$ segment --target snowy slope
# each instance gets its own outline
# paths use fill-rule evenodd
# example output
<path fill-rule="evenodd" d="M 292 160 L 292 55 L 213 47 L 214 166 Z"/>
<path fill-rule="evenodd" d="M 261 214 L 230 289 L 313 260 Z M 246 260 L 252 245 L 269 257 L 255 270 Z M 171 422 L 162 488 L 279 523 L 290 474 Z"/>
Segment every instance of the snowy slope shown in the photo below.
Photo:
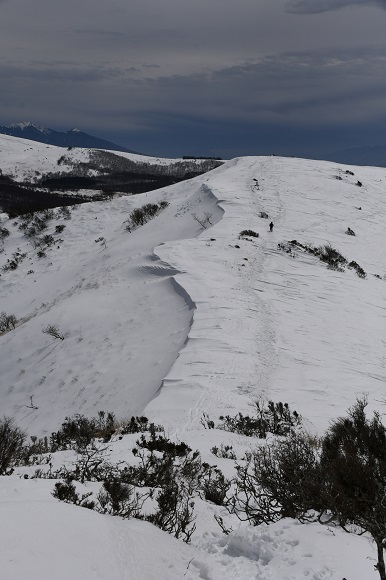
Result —
<path fill-rule="evenodd" d="M 131 234 L 125 230 L 124 223 L 133 208 L 151 201 L 161 201 L 165 196 L 162 191 L 131 197 L 124 197 L 110 204 L 102 202 L 76 208 L 62 235 L 63 243 L 47 250 L 47 258 L 37 258 L 37 252 L 18 229 L 11 225 L 12 233 L 1 256 L 3 264 L 18 246 L 27 256 L 17 270 L 3 273 L 1 277 L 3 311 L 16 313 L 21 322 L 16 332 L 0 336 L 1 346 L 2 405 L 5 412 L 13 416 L 32 431 L 53 431 L 66 415 L 78 412 L 92 414 L 102 409 L 123 412 L 127 417 L 142 412 L 147 403 L 154 397 L 186 338 L 192 318 L 192 302 L 172 276 L 176 271 L 175 267 L 161 260 L 154 248 L 167 241 L 195 235 L 200 228 L 188 209 L 199 212 L 210 211 L 215 221 L 222 213 L 214 196 L 203 192 L 197 182 L 186 185 L 184 195 L 169 193 L 170 205 L 155 219 Z M 60 345 L 41 331 L 49 324 L 56 324 L 68 336 Z M 37 410 L 28 408 L 32 394 Z M 106 239 L 106 246 L 95 241 L 102 237 Z"/>
<path fill-rule="evenodd" d="M 359 394 L 369 392 L 371 401 L 376 404 L 382 400 L 386 378 L 385 369 L 384 299 L 385 281 L 375 277 L 386 273 L 386 257 L 383 250 L 385 203 L 384 194 L 385 170 L 358 168 L 355 178 L 331 163 L 270 157 L 266 158 L 243 158 L 229 163 L 223 172 L 219 171 L 209 180 L 211 190 L 225 211 L 224 218 L 209 232 L 217 241 L 209 242 L 207 237 L 164 245 L 160 252 L 161 258 L 188 272 L 176 277 L 198 306 L 188 343 L 164 383 L 163 396 L 149 407 L 156 410 L 171 409 L 171 421 L 184 429 L 197 427 L 203 411 L 209 414 L 248 408 L 248 400 L 263 392 L 270 398 L 289 402 L 319 431 L 326 428 L 330 419 L 345 412 Z M 278 249 L 277 244 L 293 239 L 316 246 L 329 243 L 351 260 L 358 262 L 368 274 L 365 280 L 360 279 L 352 269 L 342 273 L 329 270 L 314 256 L 300 252 L 294 257 Z M 238 232 L 249 228 L 260 233 L 259 239 L 238 240 Z M 175 414 L 172 402 L 181 390 L 187 397 Z M 273 233 L 269 232 L 268 221 L 258 217 L 261 211 L 267 212 L 275 224 Z M 356 237 L 344 234 L 348 226 L 355 231 Z M 189 418 L 189 422 L 180 422 L 181 411 Z M 355 186 L 358 179 L 363 182 L 363 187 Z"/>
<path fill-rule="evenodd" d="M 16 137 L 0 134 L 0 171 L 18 181 L 35 181 L 47 173 L 64 173 L 73 171 L 76 164 L 90 162 L 94 149 L 77 148 L 67 149 L 62 147 L 50 145 Z M 182 160 L 180 159 L 167 159 L 117 151 L 104 150 L 109 154 L 113 154 L 133 162 L 154 165 L 169 166 Z M 198 160 L 192 162 L 199 166 L 202 162 Z M 90 175 L 94 175 L 96 171 L 90 170 Z"/>
<path fill-rule="evenodd" d="M 215 462 L 209 448 L 226 442 L 242 452 L 254 443 L 247 438 L 202 426 L 203 412 L 215 421 L 222 414 L 248 410 L 251 400 L 260 395 L 287 402 L 303 415 L 309 430 L 320 433 L 363 392 L 369 393 L 370 407 L 384 412 L 385 361 L 384 308 L 386 261 L 383 246 L 385 169 L 349 168 L 325 162 L 271 157 L 235 159 L 208 174 L 155 192 L 77 207 L 69 221 L 53 220 L 47 231 L 64 222 L 63 242 L 47 250 L 47 258 L 37 258 L 36 251 L 13 223 L 2 221 L 11 233 L 0 256 L 2 266 L 17 248 L 28 254 L 16 270 L 0 274 L 1 309 L 21 319 L 15 330 L 0 336 L 1 412 L 14 417 L 20 426 L 37 435 L 57 428 L 65 416 L 78 412 L 93 416 L 100 410 L 112 410 L 121 418 L 142 412 L 166 427 L 167 434 L 201 450 L 204 460 Z M 47 580 L 53 575 L 46 562 L 59 567 L 63 577 L 129 579 L 178 578 L 286 580 L 303 578 L 360 580 L 376 577 L 373 568 L 374 548 L 366 537 L 355 537 L 317 525 L 302 526 L 288 519 L 267 527 L 252 528 L 233 521 L 233 533 L 225 537 L 213 519 L 216 508 L 197 502 L 197 530 L 190 547 L 142 522 L 124 521 L 55 502 L 50 495 L 52 481 L 24 481 L 15 476 L 0 479 L 0 515 L 4 537 L 0 544 L 6 558 L 8 579 L 21 580 L 34 561 L 34 576 Z M 287 254 L 277 246 L 293 239 L 316 246 L 329 243 L 365 269 L 368 278 L 360 279 L 353 270 L 330 271 L 316 256 L 297 250 Z M 130 234 L 123 224 L 134 207 L 165 200 L 170 204 L 156 218 Z M 41 330 L 49 324 L 56 324 L 69 336 L 56 343 Z M 29 550 L 19 551 L 9 537 L 28 545 L 27 529 L 33 524 L 38 531 Z M 46 532 L 58 520 L 80 531 L 73 535 L 60 526 L 57 538 Z M 131 445 L 123 440 L 112 445 L 113 453 L 127 459 Z M 259 238 L 239 239 L 239 232 L 249 228 L 261 234 Z M 215 460 L 225 472 L 233 470 L 228 460 Z M 208 215 L 212 226 L 205 230 L 197 223 Z M 356 236 L 345 235 L 347 227 L 354 229 Z M 275 224 L 272 234 L 267 226 L 271 218 Z M 258 217 L 262 210 L 270 216 L 268 220 Z M 102 236 L 107 243 L 94 242 Z"/>

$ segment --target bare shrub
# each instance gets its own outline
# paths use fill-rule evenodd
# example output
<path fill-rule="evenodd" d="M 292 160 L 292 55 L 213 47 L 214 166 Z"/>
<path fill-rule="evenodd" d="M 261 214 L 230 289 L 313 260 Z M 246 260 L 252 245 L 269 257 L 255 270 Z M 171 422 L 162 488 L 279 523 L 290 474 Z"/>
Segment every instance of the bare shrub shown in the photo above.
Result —
<path fill-rule="evenodd" d="M 137 461 L 136 465 L 130 465 L 123 462 L 113 464 L 106 460 L 105 454 L 107 447 L 97 445 L 94 438 L 97 421 L 78 416 L 72 419 L 67 419 L 60 431 L 51 438 L 58 448 L 72 447 L 77 440 L 78 456 L 70 470 L 66 465 L 55 472 L 39 470 L 34 473 L 36 477 L 64 479 L 62 483 L 56 483 L 53 495 L 58 499 L 93 509 L 99 512 L 127 518 L 132 517 L 148 521 L 185 542 L 189 542 L 195 529 L 194 498 L 198 496 L 219 505 L 225 505 L 231 484 L 216 467 L 203 462 L 198 451 L 192 452 L 184 442 L 175 443 L 162 436 L 156 436 L 155 426 L 149 425 L 146 418 L 135 418 L 129 423 L 131 431 L 148 429 L 151 436 L 147 439 L 142 435 L 133 451 Z M 76 489 L 74 481 L 82 483 L 93 481 L 104 482 L 96 498 L 90 499 L 90 494 L 80 495 Z M 36 439 L 34 445 L 40 446 Z"/>
<path fill-rule="evenodd" d="M 0 313 L 0 332 L 6 332 L 16 328 L 15 327 L 17 323 L 17 319 L 15 315 L 11 314 L 11 315 L 6 314 L 4 311 Z"/>
<path fill-rule="evenodd" d="M 347 264 L 347 260 L 339 251 L 334 248 L 329 244 L 317 248 L 318 252 L 317 254 L 322 262 L 327 263 L 329 268 L 334 269 L 341 271 L 343 270 L 343 265 Z"/>
<path fill-rule="evenodd" d="M 194 501 L 186 488 L 179 482 L 171 480 L 170 484 L 163 487 L 156 497 L 158 508 L 156 512 L 147 516 L 146 519 L 153 524 L 177 538 L 182 538 L 184 542 L 189 543 L 196 528 L 194 512 Z"/>
<path fill-rule="evenodd" d="M 0 240 L 3 240 L 10 235 L 10 233 L 8 229 L 6 228 L 0 227 Z"/>
<path fill-rule="evenodd" d="M 207 476 L 204 480 L 202 486 L 202 492 L 206 501 L 210 501 L 216 505 L 223 506 L 228 504 L 228 499 L 227 495 L 230 489 L 232 482 L 226 478 L 220 470 L 216 468 L 210 469 Z"/>
<path fill-rule="evenodd" d="M 20 461 L 23 452 L 23 448 L 26 438 L 26 434 L 16 426 L 13 419 L 8 417 L 4 417 L 0 421 L 0 475 L 5 475 L 9 469 Z"/>
<path fill-rule="evenodd" d="M 107 413 L 100 411 L 97 417 L 90 418 L 77 414 L 72 417 L 66 417 L 60 429 L 51 435 L 51 451 L 70 449 L 74 449 L 80 451 L 87 448 L 96 438 L 101 439 L 105 442 L 108 442 L 118 427 L 114 413 Z"/>
<path fill-rule="evenodd" d="M 273 522 L 285 517 L 290 517 L 305 520 L 307 511 L 315 507 L 315 498 L 320 490 L 317 472 L 317 455 L 311 441 L 303 435 L 296 434 L 267 446 L 262 446 L 250 453 L 246 465 L 237 465 L 236 490 L 231 502 L 231 511 L 244 521 L 248 521 L 254 525 Z"/>
<path fill-rule="evenodd" d="M 211 448 L 211 451 L 216 457 L 230 459 L 236 460 L 237 458 L 232 446 L 228 445 L 225 445 L 221 444 L 220 447 L 215 446 Z"/>
<path fill-rule="evenodd" d="M 355 405 L 348 411 L 348 415 L 334 421 L 320 442 L 321 452 L 313 440 L 303 434 L 294 434 L 287 438 L 259 448 L 252 452 L 246 465 L 238 466 L 235 484 L 235 493 L 227 509 L 255 526 L 263 522 L 269 523 L 285 517 L 296 518 L 304 522 L 317 519 L 321 522 L 339 525 L 347 532 L 359 534 L 369 533 L 377 546 L 378 561 L 375 567 L 381 579 L 386 580 L 384 553 L 386 542 L 386 507 L 385 500 L 386 478 L 386 427 L 382 424 L 379 413 L 374 413 L 372 419 L 368 419 L 365 412 L 367 401 L 364 397 L 356 401 Z"/>
<path fill-rule="evenodd" d="M 348 265 L 348 268 L 353 269 L 355 269 L 356 272 L 359 277 L 363 279 L 366 278 L 367 275 L 363 268 L 356 262 L 355 261 L 351 261 Z"/>
<path fill-rule="evenodd" d="M 125 518 L 141 518 L 141 511 L 144 501 L 152 494 L 149 492 L 142 494 L 136 492 L 134 487 L 120 481 L 112 479 L 103 483 L 103 488 L 99 493 L 97 497 L 99 505 L 97 509 L 98 511 Z"/>
<path fill-rule="evenodd" d="M 80 496 L 76 491 L 75 485 L 73 484 L 71 480 L 67 480 L 67 481 L 55 483 L 54 491 L 52 493 L 53 497 L 67 503 L 72 503 L 76 505 L 90 509 L 95 509 L 95 502 L 88 499 L 92 494 L 92 492 L 89 492 Z"/>
<path fill-rule="evenodd" d="M 364 398 L 358 400 L 346 417 L 340 418 L 333 423 L 324 438 L 320 463 L 322 469 L 325 473 L 326 482 L 323 491 L 323 499 L 325 503 L 338 520 L 340 525 L 347 531 L 354 531 L 351 526 L 353 524 L 361 530 L 369 533 L 377 544 L 378 560 L 376 567 L 382 580 L 386 580 L 384 553 L 386 538 L 386 507 L 385 503 L 386 475 L 386 429 L 382 422 L 378 413 L 374 413 L 372 420 L 367 418 L 365 411 L 368 401 Z"/>
<path fill-rule="evenodd" d="M 250 237 L 254 237 L 258 238 L 259 236 L 259 234 L 252 230 L 244 230 L 240 232 L 239 237 L 247 236 Z"/>
<path fill-rule="evenodd" d="M 61 340 L 62 341 L 66 338 L 66 334 L 60 331 L 59 327 L 57 325 L 51 324 L 42 329 L 42 333 L 47 334 L 57 340 Z"/>
<path fill-rule="evenodd" d="M 167 201 L 162 201 L 155 204 L 150 203 L 146 204 L 141 207 L 134 209 L 131 213 L 128 220 L 126 222 L 126 230 L 130 232 L 137 228 L 146 224 L 147 222 L 155 217 L 164 209 L 169 205 Z"/>
<path fill-rule="evenodd" d="M 144 416 L 136 417 L 132 416 L 129 422 L 122 422 L 120 429 L 121 434 L 130 434 L 146 432 L 154 433 L 158 431 L 164 431 L 163 427 L 159 425 L 155 425 L 154 423 L 149 423 L 148 418 Z"/>
<path fill-rule="evenodd" d="M 26 253 L 22 253 L 18 247 L 16 251 L 17 252 L 14 252 L 11 258 L 12 259 L 7 259 L 7 263 L 1 268 L 4 272 L 16 270 L 21 262 L 22 262 L 27 255 Z"/>
<path fill-rule="evenodd" d="M 291 412 L 288 403 L 277 402 L 269 401 L 266 405 L 263 399 L 258 399 L 254 402 L 255 416 L 244 415 L 240 412 L 235 416 L 220 416 L 221 423 L 218 428 L 252 437 L 266 438 L 268 433 L 284 436 L 289 435 L 293 430 L 301 425 L 302 419 L 300 415 L 295 411 Z"/>

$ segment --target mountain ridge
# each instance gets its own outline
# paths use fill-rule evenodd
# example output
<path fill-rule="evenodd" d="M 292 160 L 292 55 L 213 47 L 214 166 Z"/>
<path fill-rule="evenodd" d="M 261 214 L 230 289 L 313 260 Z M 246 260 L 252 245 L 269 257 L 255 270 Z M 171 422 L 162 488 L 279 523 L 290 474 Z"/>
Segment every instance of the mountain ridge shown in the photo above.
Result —
<path fill-rule="evenodd" d="M 25 121 L 12 124 L 8 126 L 0 126 L 0 134 L 12 136 L 57 146 L 62 147 L 72 147 L 89 148 L 104 149 L 129 153 L 136 153 L 135 151 L 113 143 L 109 141 L 87 134 L 76 127 L 64 132 L 58 131 L 35 124 L 29 121 Z"/>
<path fill-rule="evenodd" d="M 367 166 L 386 167 L 386 145 L 382 145 L 380 146 L 376 146 L 358 147 L 341 150 L 336 151 L 328 155 L 326 155 L 324 159 L 334 162 L 360 166 Z"/>

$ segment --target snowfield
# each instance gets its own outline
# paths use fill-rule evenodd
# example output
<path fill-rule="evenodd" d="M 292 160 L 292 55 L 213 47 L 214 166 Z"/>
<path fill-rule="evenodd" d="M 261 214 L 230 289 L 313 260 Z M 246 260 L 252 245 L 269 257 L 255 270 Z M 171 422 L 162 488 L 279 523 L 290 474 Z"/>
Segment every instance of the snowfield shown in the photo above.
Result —
<path fill-rule="evenodd" d="M 369 409 L 385 414 L 386 350 L 385 316 L 386 264 L 384 241 L 386 169 L 343 166 L 327 162 L 271 157 L 248 157 L 231 160 L 209 173 L 154 192 L 77 206 L 64 222 L 57 210 L 46 231 L 57 240 L 42 258 L 18 227 L 21 219 L 9 220 L 3 215 L 0 226 L 10 231 L 0 254 L 0 268 L 17 252 L 25 255 L 15 270 L 0 272 L 0 310 L 18 317 L 17 328 L 0 336 L 0 413 L 11 417 L 31 435 L 47 435 L 59 428 L 65 417 L 78 413 L 94 417 L 100 410 L 113 411 L 120 420 L 143 414 L 164 427 L 167 435 L 175 441 L 185 441 L 209 463 L 218 465 L 228 477 L 234 473 L 234 460 L 216 458 L 210 451 L 213 446 L 232 445 L 239 459 L 257 443 L 253 439 L 216 429 L 205 429 L 205 415 L 217 423 L 220 415 L 250 412 L 251 401 L 259 397 L 288 403 L 301 414 L 310 433 L 320 434 L 364 393 L 368 393 Z M 0 547 L 2 576 L 5 580 L 78 578 L 84 580 L 175 580 L 301 580 L 360 580 L 378 578 L 374 569 L 376 550 L 368 537 L 348 535 L 340 529 L 314 524 L 303 525 L 288 519 L 254 528 L 228 515 L 225 509 L 200 500 L 196 501 L 197 529 L 189 546 L 144 521 L 120 519 L 57 501 L 52 496 L 53 480 L 23 479 L 23 474 L 33 474 L 35 468 L 19 468 L 9 477 L 0 477 Z M 359 278 L 354 269 L 331 270 L 314 255 L 288 243 L 291 239 L 314 247 L 329 244 L 367 271 L 366 279 Z M 0 152 L 0 169 L 26 176 L 33 166 L 23 167 L 23 140 L 6 137 Z M 129 234 L 124 225 L 133 209 L 166 200 L 169 205 L 149 222 Z M 109 458 L 131 462 L 134 437 L 130 435 L 109 442 Z M 56 148 L 36 143 L 36 170 L 46 171 L 44 157 L 56 159 Z M 55 324 L 66 338 L 57 341 L 41 330 Z M 212 516 L 221 515 L 233 531 L 226 537 Z M 260 237 L 240 237 L 241 230 L 258 232 Z M 66 226 L 61 234 L 54 234 L 58 224 Z M 345 233 L 349 226 L 356 236 Z"/>
<path fill-rule="evenodd" d="M 76 147 L 68 148 L 60 147 L 11 136 L 0 134 L 0 168 L 4 174 L 19 182 L 29 181 L 33 183 L 48 173 L 67 173 L 73 171 L 78 164 L 86 164 L 90 162 L 94 152 L 104 151 L 110 156 L 115 155 L 129 161 L 136 163 L 169 167 L 184 160 L 153 157 L 136 154 L 106 150 L 96 150 Z M 96 171 L 88 168 L 87 175 L 95 177 Z M 202 161 L 198 159 L 190 162 L 200 167 Z"/>

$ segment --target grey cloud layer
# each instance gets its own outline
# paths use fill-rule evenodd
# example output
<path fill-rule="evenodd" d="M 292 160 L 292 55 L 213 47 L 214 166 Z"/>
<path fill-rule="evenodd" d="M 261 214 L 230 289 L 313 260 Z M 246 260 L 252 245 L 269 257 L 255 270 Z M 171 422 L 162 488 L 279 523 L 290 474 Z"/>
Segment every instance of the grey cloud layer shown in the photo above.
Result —
<path fill-rule="evenodd" d="M 386 0 L 290 0 L 287 4 L 286 10 L 291 13 L 298 14 L 319 14 L 325 12 L 338 10 L 342 8 L 354 5 L 362 5 L 364 6 L 375 5 L 380 7 L 386 9 Z"/>
<path fill-rule="evenodd" d="M 17 112 L 20 96 L 28 95 L 28 100 L 36 109 L 37 121 L 45 123 L 41 116 L 53 101 L 63 117 L 68 115 L 70 125 L 92 124 L 92 119 L 103 111 L 103 116 L 97 122 L 105 127 L 120 127 L 124 118 L 127 126 L 140 126 L 150 128 L 156 117 L 192 118 L 197 121 L 268 122 L 279 124 L 306 126 L 327 123 L 347 124 L 356 121 L 362 122 L 378 117 L 386 118 L 386 108 L 384 97 L 386 90 L 386 59 L 380 49 L 356 49 L 343 52 L 337 57 L 333 50 L 316 51 L 312 53 L 288 53 L 266 56 L 256 61 L 223 68 L 207 74 L 177 75 L 137 78 L 131 69 L 114 67 L 113 62 L 98 66 L 92 65 L 29 63 L 28 67 L 0 66 L 0 76 L 13 82 L 6 82 L 0 98 L 14 103 L 14 119 L 21 117 Z M 27 90 L 32 83 L 37 86 L 35 91 Z"/>
<path fill-rule="evenodd" d="M 385 11 L 375 10 L 375 6 L 385 7 L 386 0 L 213 0 L 131 0 L 130 5 L 124 0 L 69 0 L 65 3 L 56 3 L 51 0 L 0 0 L 2 29 L 0 39 L 1 125 L 25 119 L 56 128 L 76 126 L 95 133 L 101 130 L 136 131 L 151 134 L 155 128 L 170 126 L 199 127 L 215 123 L 217 128 L 231 125 L 256 126 L 260 123 L 304 127 L 331 124 L 363 123 L 377 119 L 386 119 L 386 66 Z M 360 10 L 335 10 L 360 5 Z M 315 15 L 307 19 L 295 15 Z"/>

